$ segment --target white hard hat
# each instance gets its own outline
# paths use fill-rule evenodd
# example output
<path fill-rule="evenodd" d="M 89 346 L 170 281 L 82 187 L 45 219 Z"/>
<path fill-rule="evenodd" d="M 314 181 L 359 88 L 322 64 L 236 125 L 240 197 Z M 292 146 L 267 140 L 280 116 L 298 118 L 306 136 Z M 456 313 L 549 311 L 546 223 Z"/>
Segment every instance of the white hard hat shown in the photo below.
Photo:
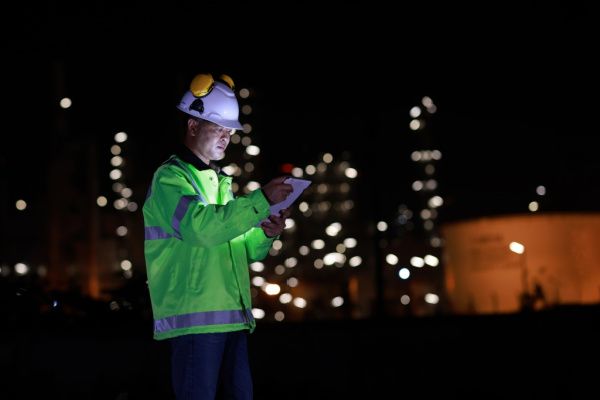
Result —
<path fill-rule="evenodd" d="M 225 128 L 234 129 L 242 129 L 242 126 L 238 120 L 239 114 L 239 106 L 233 88 L 233 81 L 226 75 L 221 76 L 222 81 L 215 81 L 211 74 L 198 74 L 192 81 L 190 88 L 184 95 L 177 107 L 180 110 L 195 117 L 210 121 Z"/>

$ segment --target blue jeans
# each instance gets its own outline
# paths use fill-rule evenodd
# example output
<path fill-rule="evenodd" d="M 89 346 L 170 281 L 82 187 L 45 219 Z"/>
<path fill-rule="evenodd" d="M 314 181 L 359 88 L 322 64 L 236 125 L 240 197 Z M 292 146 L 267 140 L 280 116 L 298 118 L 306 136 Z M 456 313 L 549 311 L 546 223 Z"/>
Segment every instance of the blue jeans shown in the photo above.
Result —
<path fill-rule="evenodd" d="M 219 392 L 224 399 L 249 400 L 253 399 L 253 386 L 248 357 L 247 338 L 247 331 L 234 331 L 236 332 L 195 334 L 186 335 L 170 339 L 171 345 L 171 368 L 173 389 L 177 400 L 214 400 Z"/>

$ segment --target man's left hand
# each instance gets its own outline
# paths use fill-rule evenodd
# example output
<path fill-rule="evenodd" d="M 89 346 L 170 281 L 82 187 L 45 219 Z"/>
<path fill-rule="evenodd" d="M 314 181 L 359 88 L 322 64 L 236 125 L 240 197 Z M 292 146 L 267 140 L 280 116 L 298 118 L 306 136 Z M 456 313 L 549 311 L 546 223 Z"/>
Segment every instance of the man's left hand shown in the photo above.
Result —
<path fill-rule="evenodd" d="M 289 209 L 284 209 L 280 211 L 279 216 L 275 215 L 270 215 L 268 219 L 261 223 L 261 227 L 267 237 L 275 237 L 281 234 L 285 227 L 285 220 L 290 216 L 291 212 Z"/>

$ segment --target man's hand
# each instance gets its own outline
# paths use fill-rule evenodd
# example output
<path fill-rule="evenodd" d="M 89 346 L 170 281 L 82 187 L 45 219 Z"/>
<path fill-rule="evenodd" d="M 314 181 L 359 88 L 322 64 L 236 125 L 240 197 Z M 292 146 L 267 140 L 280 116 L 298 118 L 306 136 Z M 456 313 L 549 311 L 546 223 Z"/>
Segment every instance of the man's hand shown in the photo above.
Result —
<path fill-rule="evenodd" d="M 285 227 L 285 220 L 289 217 L 291 213 L 291 209 L 284 209 L 280 211 L 279 216 L 275 215 L 269 216 L 268 220 L 262 222 L 261 227 L 267 237 L 275 237 L 281 234 Z"/>
<path fill-rule="evenodd" d="M 293 191 L 292 185 L 282 182 L 290 177 L 286 176 L 280 176 L 282 177 L 275 178 L 269 182 L 261 188 L 264 194 L 268 201 L 271 205 L 279 203 L 287 198 L 289 194 Z"/>

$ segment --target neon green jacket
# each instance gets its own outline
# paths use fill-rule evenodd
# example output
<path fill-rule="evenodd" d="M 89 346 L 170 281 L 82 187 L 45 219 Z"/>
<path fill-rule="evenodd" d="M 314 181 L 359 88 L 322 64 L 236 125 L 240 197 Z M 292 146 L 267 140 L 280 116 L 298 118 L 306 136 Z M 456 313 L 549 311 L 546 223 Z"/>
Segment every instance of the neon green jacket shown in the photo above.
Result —
<path fill-rule="evenodd" d="M 196 156 L 194 164 L 182 160 L 192 161 L 187 153 L 183 156 L 173 156 L 156 170 L 143 209 L 145 232 L 145 254 L 147 275 L 154 320 L 154 338 L 159 340 L 192 333 L 226 332 L 247 329 L 254 331 L 255 322 L 251 312 L 251 300 L 248 264 L 266 257 L 274 239 L 267 237 L 257 224 L 269 216 L 269 203 L 260 189 L 234 199 L 231 187 L 232 177 L 219 174 L 207 166 L 200 170 L 197 165 L 205 165 Z"/>

